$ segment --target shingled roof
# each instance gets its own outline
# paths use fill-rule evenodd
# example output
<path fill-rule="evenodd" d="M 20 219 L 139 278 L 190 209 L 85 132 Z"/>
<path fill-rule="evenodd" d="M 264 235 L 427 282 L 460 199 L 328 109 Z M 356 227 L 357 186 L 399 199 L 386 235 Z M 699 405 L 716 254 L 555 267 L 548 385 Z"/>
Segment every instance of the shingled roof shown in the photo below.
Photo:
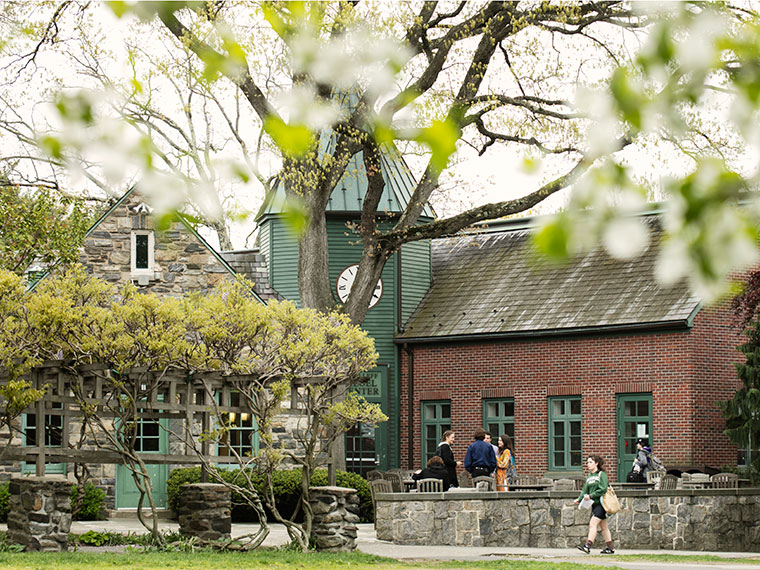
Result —
<path fill-rule="evenodd" d="M 502 230 L 435 240 L 433 244 L 433 285 L 398 337 L 397 342 L 462 339 L 483 336 L 505 336 L 559 335 L 570 333 L 666 327 L 688 327 L 700 304 L 684 283 L 668 288 L 658 285 L 653 276 L 660 231 L 656 216 L 645 217 L 652 230 L 652 239 L 646 251 L 638 257 L 628 261 L 616 260 L 607 255 L 601 246 L 564 264 L 558 265 L 535 253 L 532 247 L 530 227 L 508 227 Z"/>

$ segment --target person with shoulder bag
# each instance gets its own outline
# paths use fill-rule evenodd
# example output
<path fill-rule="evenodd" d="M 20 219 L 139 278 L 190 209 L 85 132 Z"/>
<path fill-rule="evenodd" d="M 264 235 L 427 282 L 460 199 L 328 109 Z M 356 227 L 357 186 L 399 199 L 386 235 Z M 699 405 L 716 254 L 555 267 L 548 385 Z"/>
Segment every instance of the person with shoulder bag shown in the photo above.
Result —
<path fill-rule="evenodd" d="M 587 540 L 584 545 L 579 545 L 578 549 L 589 555 L 589 553 L 600 527 L 607 546 L 602 550 L 600 554 L 615 554 L 613 542 L 607 521 L 607 512 L 602 503 L 602 498 L 609 489 L 609 479 L 603 468 L 605 460 L 597 455 L 589 455 L 586 463 L 589 473 L 579 497 L 573 503 L 578 504 L 583 500 L 592 502 L 592 517 L 589 523 L 589 528 Z"/>

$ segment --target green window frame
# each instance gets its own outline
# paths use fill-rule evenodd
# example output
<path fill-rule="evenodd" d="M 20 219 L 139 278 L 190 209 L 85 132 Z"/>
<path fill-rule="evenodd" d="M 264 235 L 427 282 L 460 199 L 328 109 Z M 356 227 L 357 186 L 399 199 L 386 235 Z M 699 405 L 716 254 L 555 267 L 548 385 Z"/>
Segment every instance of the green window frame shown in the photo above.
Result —
<path fill-rule="evenodd" d="M 515 444 L 515 426 L 514 415 L 515 405 L 514 398 L 502 398 L 498 399 L 483 399 L 483 429 L 492 436 L 492 443 L 496 444 L 499 437 L 503 434 L 508 434 Z"/>
<path fill-rule="evenodd" d="M 550 397 L 548 402 L 549 428 L 549 470 L 582 471 L 583 467 L 582 440 L 582 409 L 580 396 L 562 396 L 560 397 Z"/>
<path fill-rule="evenodd" d="M 421 418 L 423 449 L 422 465 L 426 465 L 428 460 L 434 455 L 441 440 L 444 432 L 451 429 L 451 404 L 450 400 L 444 400 L 440 401 L 423 401 L 421 407 Z"/>
<path fill-rule="evenodd" d="M 63 415 L 44 414 L 44 447 L 57 448 L 63 447 Z M 36 447 L 37 429 L 37 414 L 33 413 L 23 414 L 22 424 L 22 428 L 24 436 L 24 446 Z M 45 474 L 66 474 L 66 462 L 54 463 L 46 462 Z M 32 463 L 23 462 L 22 467 L 23 474 L 34 473 L 36 470 L 36 465 Z M 64 406 L 57 402 L 51 402 L 51 408 L 60 409 Z"/>

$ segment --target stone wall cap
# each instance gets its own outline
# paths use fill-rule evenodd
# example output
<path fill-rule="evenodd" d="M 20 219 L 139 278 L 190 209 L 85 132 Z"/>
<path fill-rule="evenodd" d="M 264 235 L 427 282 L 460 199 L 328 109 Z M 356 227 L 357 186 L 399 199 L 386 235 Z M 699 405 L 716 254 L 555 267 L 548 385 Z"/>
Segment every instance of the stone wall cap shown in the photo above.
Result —
<path fill-rule="evenodd" d="M 217 483 L 185 483 L 181 485 L 181 488 L 186 487 L 214 490 L 217 489 L 228 489 L 225 485 Z"/>
<path fill-rule="evenodd" d="M 65 483 L 71 485 L 75 484 L 73 482 L 68 480 L 65 475 L 53 475 L 35 476 L 29 475 L 31 476 L 24 476 L 12 477 L 10 481 L 19 482 L 27 482 L 50 483 Z"/>
<path fill-rule="evenodd" d="M 311 487 L 308 489 L 312 492 L 318 493 L 341 494 L 345 494 L 345 495 L 356 492 L 356 490 L 352 488 L 348 488 L 336 486 L 319 486 L 317 487 Z"/>

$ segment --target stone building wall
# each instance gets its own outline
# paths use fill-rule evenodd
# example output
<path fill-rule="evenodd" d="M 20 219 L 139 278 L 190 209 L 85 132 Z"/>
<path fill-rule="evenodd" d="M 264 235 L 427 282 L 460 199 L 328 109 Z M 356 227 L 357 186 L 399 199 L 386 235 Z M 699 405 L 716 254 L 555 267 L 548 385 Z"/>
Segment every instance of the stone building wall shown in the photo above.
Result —
<path fill-rule="evenodd" d="M 591 512 L 572 504 L 578 492 L 508 493 L 473 491 L 461 491 L 448 493 L 402 494 L 378 494 L 376 516 L 377 538 L 399 544 L 475 546 L 509 546 L 563 548 L 574 547 L 586 539 Z M 650 491 L 618 491 L 622 511 L 608 518 L 610 529 L 617 548 L 714 551 L 760 551 L 760 488 L 749 489 Z M 594 547 L 602 548 L 604 544 L 600 534 Z"/>
<path fill-rule="evenodd" d="M 131 281 L 138 282 L 131 270 L 131 236 L 134 230 L 146 229 L 154 233 L 154 261 L 147 283 L 140 286 L 141 290 L 159 294 L 179 295 L 190 292 L 209 289 L 231 274 L 203 242 L 179 221 L 173 222 L 168 229 L 160 230 L 156 228 L 155 220 L 149 215 L 140 216 L 142 199 L 134 191 L 88 235 L 80 251 L 79 262 L 96 276 L 114 283 L 124 284 Z"/>

